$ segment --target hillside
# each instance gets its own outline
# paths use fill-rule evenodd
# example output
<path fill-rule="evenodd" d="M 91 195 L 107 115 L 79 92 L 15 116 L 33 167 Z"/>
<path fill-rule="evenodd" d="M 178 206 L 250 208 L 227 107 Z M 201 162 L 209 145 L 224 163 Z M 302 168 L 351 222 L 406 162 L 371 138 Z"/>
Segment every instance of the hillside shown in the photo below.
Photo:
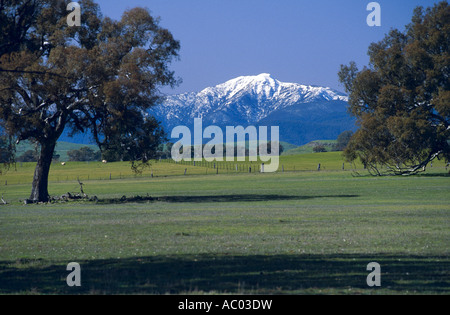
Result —
<path fill-rule="evenodd" d="M 290 143 L 281 141 L 280 143 L 283 147 L 284 151 L 283 151 L 282 155 L 293 155 L 300 154 L 313 153 L 313 149 L 316 144 L 320 144 L 324 145 L 328 152 L 332 151 L 332 147 L 336 142 L 336 140 L 316 140 L 302 146 L 298 146 Z M 67 152 L 71 150 L 77 150 L 83 147 L 90 147 L 92 150 L 97 151 L 100 149 L 95 145 L 90 145 L 84 144 L 74 143 L 63 141 L 58 141 L 56 149 L 56 153 L 60 155 L 60 161 L 67 161 L 68 159 Z M 16 157 L 21 156 L 25 152 L 29 150 L 34 150 L 34 146 L 30 143 L 25 141 L 20 143 L 16 148 Z M 248 142 L 246 142 L 246 147 L 248 147 Z"/>
<path fill-rule="evenodd" d="M 328 152 L 329 152 L 333 151 L 333 147 L 337 142 L 337 140 L 317 140 L 309 143 L 305 145 L 292 148 L 284 151 L 282 155 L 292 155 L 303 154 L 314 153 L 313 148 L 317 145 L 323 145 L 327 151 Z"/>
<path fill-rule="evenodd" d="M 82 147 L 89 147 L 95 151 L 99 150 L 98 146 L 94 145 L 81 144 L 62 141 L 58 141 L 57 143 L 56 150 L 56 154 L 60 154 L 60 160 L 63 161 L 67 161 L 68 157 L 67 152 L 71 150 L 77 150 L 81 148 Z M 16 148 L 16 157 L 20 156 L 25 152 L 29 150 L 35 150 L 35 149 L 34 145 L 27 141 L 22 141 Z"/>

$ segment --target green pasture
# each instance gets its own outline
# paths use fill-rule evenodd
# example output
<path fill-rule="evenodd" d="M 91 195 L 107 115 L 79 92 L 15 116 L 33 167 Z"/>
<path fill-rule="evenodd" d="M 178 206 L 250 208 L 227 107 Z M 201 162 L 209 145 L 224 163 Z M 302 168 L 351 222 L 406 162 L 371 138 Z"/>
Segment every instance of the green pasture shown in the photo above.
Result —
<path fill-rule="evenodd" d="M 26 205 L 19 201 L 29 196 L 33 165 L 25 163 L 1 176 L 0 192 L 9 204 L 0 206 L 0 294 L 286 294 L 450 294 L 450 179 L 444 165 L 437 163 L 424 174 L 408 177 L 387 177 L 355 176 L 350 165 L 342 171 L 342 160 L 338 152 L 282 157 L 280 163 L 286 170 L 271 174 L 236 172 L 204 166 L 158 162 L 153 164 L 153 178 L 149 170 L 138 176 L 132 174 L 129 163 L 68 163 L 64 166 L 55 163 L 51 169 L 49 193 L 55 196 L 70 192 L 79 192 L 77 177 L 84 182 L 84 191 L 90 196 L 98 196 L 98 201 L 55 202 L 48 204 Z M 82 287 L 68 287 L 66 265 L 77 261 L 81 266 Z M 371 261 L 381 264 L 381 287 L 367 287 L 367 266 Z M 317 163 L 321 163 L 322 170 L 317 172 Z"/>
<path fill-rule="evenodd" d="M 156 177 L 188 175 L 210 175 L 225 174 L 248 173 L 259 173 L 262 161 L 251 161 L 247 156 L 246 161 L 233 161 L 199 162 L 189 161 L 183 161 L 176 163 L 172 160 L 153 161 L 150 167 L 146 168 L 141 174 L 135 174 L 131 169 L 131 164 L 127 162 L 104 163 L 98 162 L 64 162 L 65 166 L 60 162 L 54 162 L 51 167 L 49 182 L 65 182 L 79 179 L 84 181 L 93 180 L 110 180 L 129 178 L 141 178 Z M 321 171 L 341 171 L 343 166 L 346 171 L 361 170 L 364 168 L 360 165 L 353 165 L 349 163 L 345 163 L 341 152 L 331 152 L 327 153 L 315 153 L 296 155 L 280 156 L 279 162 L 278 172 L 317 171 L 319 162 L 321 165 Z M 0 187 L 4 185 L 21 184 L 31 184 L 36 163 L 18 163 L 5 170 L 0 178 Z M 443 167 L 442 163 L 437 166 Z M 268 164 L 273 163 L 269 160 Z"/>

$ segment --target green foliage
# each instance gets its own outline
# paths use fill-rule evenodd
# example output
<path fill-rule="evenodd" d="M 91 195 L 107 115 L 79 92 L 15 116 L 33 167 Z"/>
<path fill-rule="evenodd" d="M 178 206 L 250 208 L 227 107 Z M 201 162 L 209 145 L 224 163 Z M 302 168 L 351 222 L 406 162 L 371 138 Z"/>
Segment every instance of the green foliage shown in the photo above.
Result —
<path fill-rule="evenodd" d="M 450 7 L 445 0 L 425 10 L 421 8 L 416 9 L 411 23 L 404 33 L 394 29 L 380 42 L 371 44 L 369 48 L 370 65 L 359 71 L 354 62 L 347 66 L 342 66 L 338 76 L 349 93 L 350 112 L 358 119 L 360 127 L 351 140 L 345 151 L 347 159 L 351 161 L 359 159 L 366 165 L 371 173 L 376 175 L 391 174 L 413 174 L 424 170 L 426 166 L 436 158 L 450 159 L 450 147 L 447 141 L 450 137 L 450 56 L 449 52 L 450 34 Z M 381 167 L 386 167 L 382 172 Z"/>
<path fill-rule="evenodd" d="M 159 149 L 160 154 L 160 158 L 165 159 L 171 159 L 172 157 L 171 151 L 174 144 L 175 143 L 169 142 L 166 143 L 160 146 Z"/>
<path fill-rule="evenodd" d="M 320 144 L 318 144 L 314 146 L 313 151 L 313 152 L 317 153 L 321 152 L 325 152 L 327 151 L 324 145 Z"/>
<path fill-rule="evenodd" d="M 334 147 L 336 146 L 336 140 L 317 140 L 304 145 L 297 147 L 292 147 L 288 149 L 283 152 L 283 155 L 290 155 L 307 154 L 315 152 L 313 150 L 316 145 L 323 145 L 325 148 L 327 152 L 334 151 Z"/>
<path fill-rule="evenodd" d="M 10 139 L 9 140 L 7 136 L 0 136 L 0 163 L 2 163 L 6 166 L 14 161 L 14 158 L 15 148 Z"/>
<path fill-rule="evenodd" d="M 36 151 L 34 150 L 28 150 L 25 152 L 16 159 L 17 162 L 37 162 L 38 158 L 38 155 Z"/>
<path fill-rule="evenodd" d="M 71 150 L 67 152 L 68 158 L 69 156 L 69 161 L 99 161 L 101 157 L 101 153 L 99 151 L 95 152 L 94 150 L 89 147 L 83 147 L 77 150 Z"/>
<path fill-rule="evenodd" d="M 5 171 L 9 170 L 10 166 L 15 163 L 15 146 L 12 141 L 12 138 L 4 135 L 0 135 L 0 176 Z"/>
<path fill-rule="evenodd" d="M 169 66 L 172 60 L 177 57 L 180 46 L 167 29 L 162 28 L 146 9 L 136 8 L 127 10 L 118 21 L 102 17 L 99 6 L 91 0 L 79 0 L 82 9 L 81 27 L 68 27 L 67 20 L 66 2 L 59 0 L 12 1 L 8 0 L 0 2 L 0 92 L 0 127 L 19 141 L 29 140 L 40 145 L 40 151 L 30 199 L 37 201 L 46 201 L 48 197 L 47 186 L 48 172 L 57 140 L 66 129 L 72 134 L 90 132 L 101 150 L 115 150 L 138 164 L 133 163 L 133 169 L 148 165 L 147 161 L 155 156 L 155 150 L 164 140 L 164 133 L 153 119 L 145 114 L 149 108 L 160 103 L 162 96 L 158 89 L 162 86 L 175 86 L 178 82 Z"/>
<path fill-rule="evenodd" d="M 119 132 L 121 133 L 108 134 L 109 139 L 107 143 L 104 143 L 100 146 L 103 150 L 103 159 L 110 161 L 131 161 L 133 171 L 140 174 L 144 168 L 150 165 L 150 160 L 158 158 L 160 155 L 160 149 L 162 142 L 166 140 L 165 132 L 156 120 L 152 117 L 147 117 L 143 120 L 139 120 L 127 127 L 124 127 L 124 124 L 117 124 L 115 128 L 120 129 L 125 128 L 129 131 L 126 133 Z"/>
<path fill-rule="evenodd" d="M 58 141 L 56 145 L 55 152 L 53 156 L 53 160 L 69 161 L 69 158 L 67 152 L 74 150 L 78 150 L 83 147 L 88 147 L 95 151 L 99 150 L 98 146 L 94 145 L 90 145 L 73 143 L 62 141 Z M 40 150 L 36 150 L 36 146 L 32 143 L 28 141 L 23 141 L 15 146 L 15 150 L 16 162 L 18 157 L 19 157 L 29 150 L 32 150 L 38 152 Z"/>
<path fill-rule="evenodd" d="M 262 148 L 258 142 L 250 143 L 248 140 L 244 143 L 235 143 L 231 150 L 233 151 L 230 156 L 237 157 L 242 156 L 249 157 L 251 154 L 254 146 L 256 149 L 255 153 L 258 157 L 262 154 L 272 154 L 272 145 L 273 145 L 272 141 L 267 141 L 266 147 L 264 149 L 267 152 L 262 152 Z M 222 146 L 222 156 L 228 156 L 227 148 L 227 144 L 216 144 L 211 149 L 211 153 L 215 155 L 216 149 Z M 284 145 L 292 147 L 296 147 L 287 143 L 277 142 L 278 144 L 278 154 L 281 155 L 284 151 Z M 195 150 L 194 146 L 190 146 L 191 153 L 191 157 L 194 158 L 194 150 Z M 204 152 L 206 144 L 202 144 L 202 152 Z"/>
<path fill-rule="evenodd" d="M 353 136 L 353 131 L 344 131 L 338 136 L 337 141 L 333 149 L 337 151 L 342 151 L 346 148 L 350 141 L 352 136 Z"/>

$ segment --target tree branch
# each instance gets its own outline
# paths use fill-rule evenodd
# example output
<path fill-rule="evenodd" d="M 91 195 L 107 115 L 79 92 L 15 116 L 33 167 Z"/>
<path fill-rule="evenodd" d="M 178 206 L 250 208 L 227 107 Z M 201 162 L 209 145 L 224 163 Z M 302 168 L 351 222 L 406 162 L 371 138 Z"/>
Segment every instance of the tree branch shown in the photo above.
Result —
<path fill-rule="evenodd" d="M 30 71 L 26 70 L 10 69 L 6 69 L 0 68 L 0 72 L 16 73 L 27 74 L 46 75 L 56 76 L 57 77 L 67 79 L 68 77 L 63 76 L 59 74 L 54 73 L 45 71 Z"/>

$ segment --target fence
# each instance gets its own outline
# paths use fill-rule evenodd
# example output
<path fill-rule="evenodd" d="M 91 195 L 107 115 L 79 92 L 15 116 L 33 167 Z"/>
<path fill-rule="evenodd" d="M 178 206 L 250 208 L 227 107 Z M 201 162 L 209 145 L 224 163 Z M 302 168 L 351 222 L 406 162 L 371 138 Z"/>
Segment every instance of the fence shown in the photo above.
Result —
<path fill-rule="evenodd" d="M 69 162 L 64 166 L 59 163 L 55 163 L 51 168 L 49 177 L 49 181 L 53 183 L 75 181 L 79 179 L 82 181 L 103 180 L 107 181 L 114 180 L 177 176 L 206 175 L 239 174 L 256 174 L 261 172 L 262 163 L 259 161 L 248 161 L 244 162 L 228 161 L 217 161 L 213 162 L 201 161 L 184 161 L 176 162 L 171 159 L 154 161 L 150 168 L 145 169 L 142 174 L 136 174 L 132 172 L 128 162 L 121 162 L 104 164 L 100 162 L 79 162 L 75 163 Z M 364 170 L 363 166 L 355 167 L 348 163 L 344 163 L 331 159 L 327 161 L 314 161 L 311 157 L 309 160 L 281 159 L 277 173 L 308 172 L 335 172 L 340 171 L 351 172 Z M 5 186 L 19 184 L 23 184 L 30 185 L 32 181 L 35 163 L 18 163 L 15 168 L 3 173 L 0 179 L 4 181 L 1 184 Z M 436 170 L 448 167 L 449 166 L 439 162 L 428 168 Z"/>

